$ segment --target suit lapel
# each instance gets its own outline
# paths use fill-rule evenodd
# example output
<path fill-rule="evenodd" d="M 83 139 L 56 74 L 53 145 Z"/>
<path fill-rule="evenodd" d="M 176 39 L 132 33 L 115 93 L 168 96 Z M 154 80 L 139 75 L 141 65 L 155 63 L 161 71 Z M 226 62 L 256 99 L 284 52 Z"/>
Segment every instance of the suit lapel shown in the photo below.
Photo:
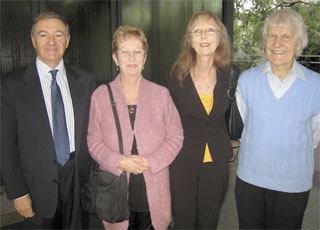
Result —
<path fill-rule="evenodd" d="M 216 115 L 217 111 L 222 111 L 221 109 L 223 106 L 225 102 L 227 94 L 228 80 L 228 78 L 224 75 L 226 74 L 217 69 L 217 81 L 216 85 L 214 89 L 214 100 L 213 107 L 210 114 L 209 115 L 210 117 L 214 117 Z"/>
<path fill-rule="evenodd" d="M 21 90 L 21 103 L 26 107 L 24 116 L 30 116 L 30 120 L 34 120 L 34 124 L 46 130 L 44 133 L 49 135 L 47 137 L 43 137 L 44 140 L 51 140 L 52 148 L 54 148 L 51 129 L 48 116 L 46 107 L 40 81 L 35 63 L 27 68 L 22 78 L 25 83 Z"/>
<path fill-rule="evenodd" d="M 81 125 L 83 121 L 85 112 L 84 109 L 84 105 L 86 105 L 85 96 L 86 98 L 85 88 L 81 83 L 79 80 L 81 76 L 76 72 L 69 66 L 65 64 L 67 78 L 68 80 L 69 87 L 72 100 L 74 114 L 75 130 L 74 129 L 75 135 L 75 150 L 76 154 L 78 154 L 80 146 L 82 129 L 82 125 Z"/>
<path fill-rule="evenodd" d="M 208 116 L 206 111 L 203 105 L 196 89 L 194 85 L 191 77 L 190 74 L 186 77 L 184 84 L 183 90 L 185 90 L 185 93 L 184 93 L 186 97 L 185 100 L 188 104 L 190 104 L 192 111 L 189 112 L 195 111 L 192 114 L 198 117 L 199 115 L 201 118 L 202 119 L 206 119 Z"/>
<path fill-rule="evenodd" d="M 207 113 L 203 105 L 191 78 L 190 73 L 186 78 L 184 84 L 183 90 L 185 91 L 184 96 L 185 94 L 185 100 L 187 104 L 191 107 L 192 111 L 188 111 L 192 114 L 197 117 L 201 117 L 201 119 L 206 119 L 209 117 L 214 117 L 217 111 L 217 108 L 221 107 L 221 103 L 223 102 L 222 98 L 226 95 L 227 80 L 229 79 L 219 70 L 217 70 L 217 82 L 213 91 L 214 102 L 213 103 L 213 107 L 209 115 Z"/>

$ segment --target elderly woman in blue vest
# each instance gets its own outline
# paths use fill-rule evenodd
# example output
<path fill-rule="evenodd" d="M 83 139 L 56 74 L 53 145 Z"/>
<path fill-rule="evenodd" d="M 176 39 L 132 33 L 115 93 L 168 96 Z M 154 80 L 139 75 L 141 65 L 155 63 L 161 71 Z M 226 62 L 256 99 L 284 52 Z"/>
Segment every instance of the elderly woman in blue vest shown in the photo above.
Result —
<path fill-rule="evenodd" d="M 242 135 L 236 184 L 236 198 L 240 229 L 300 229 L 309 194 L 311 188 L 314 169 L 314 149 L 319 144 L 320 136 L 320 75 L 299 64 L 295 59 L 306 46 L 308 41 L 307 30 L 301 16 L 293 10 L 285 9 L 274 12 L 265 22 L 263 30 L 263 37 L 265 41 L 265 49 L 268 62 L 246 71 L 241 75 L 238 83 L 237 100 L 241 116 L 244 122 L 244 130 Z"/>

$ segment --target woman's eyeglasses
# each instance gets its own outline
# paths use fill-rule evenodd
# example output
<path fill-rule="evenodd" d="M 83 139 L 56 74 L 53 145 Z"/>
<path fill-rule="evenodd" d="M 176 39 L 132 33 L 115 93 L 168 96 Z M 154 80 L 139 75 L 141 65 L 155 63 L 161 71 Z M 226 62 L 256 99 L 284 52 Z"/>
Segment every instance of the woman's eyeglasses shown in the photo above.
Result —
<path fill-rule="evenodd" d="M 118 50 L 118 52 L 121 56 L 126 57 L 131 57 L 132 54 L 135 57 L 142 57 L 145 53 L 146 52 L 142 49 L 138 48 L 131 51 L 125 48 L 122 48 Z"/>

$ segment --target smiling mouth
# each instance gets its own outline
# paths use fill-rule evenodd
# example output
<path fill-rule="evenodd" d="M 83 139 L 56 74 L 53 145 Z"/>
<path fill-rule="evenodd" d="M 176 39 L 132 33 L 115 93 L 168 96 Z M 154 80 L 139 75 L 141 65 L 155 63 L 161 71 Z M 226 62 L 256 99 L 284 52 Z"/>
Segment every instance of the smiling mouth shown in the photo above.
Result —
<path fill-rule="evenodd" d="M 55 52 L 59 49 L 54 48 L 50 48 L 46 50 L 49 52 Z"/>
<path fill-rule="evenodd" d="M 282 51 L 272 50 L 272 53 L 276 55 L 281 55 L 285 53 L 285 51 Z"/>
<path fill-rule="evenodd" d="M 127 66 L 130 68 L 134 68 L 138 65 L 132 64 Z"/>
<path fill-rule="evenodd" d="M 200 47 L 207 47 L 211 44 L 208 43 L 200 43 Z"/>

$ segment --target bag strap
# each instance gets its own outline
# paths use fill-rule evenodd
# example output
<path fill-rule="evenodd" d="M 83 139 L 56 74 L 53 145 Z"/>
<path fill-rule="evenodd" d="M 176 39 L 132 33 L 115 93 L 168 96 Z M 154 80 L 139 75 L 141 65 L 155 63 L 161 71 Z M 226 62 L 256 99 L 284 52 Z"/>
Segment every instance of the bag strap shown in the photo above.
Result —
<path fill-rule="evenodd" d="M 235 101 L 235 94 L 237 86 L 237 82 L 239 77 L 239 70 L 237 66 L 232 65 L 230 70 L 229 79 L 229 88 L 227 92 L 228 97 L 233 101 L 234 99 Z"/>
<path fill-rule="evenodd" d="M 114 100 L 113 95 L 111 88 L 109 84 L 107 84 L 108 89 L 111 103 L 113 112 L 116 125 L 118 136 L 119 146 L 119 150 L 122 155 L 123 153 L 123 145 L 121 129 L 118 115 L 116 107 L 116 104 Z"/>

